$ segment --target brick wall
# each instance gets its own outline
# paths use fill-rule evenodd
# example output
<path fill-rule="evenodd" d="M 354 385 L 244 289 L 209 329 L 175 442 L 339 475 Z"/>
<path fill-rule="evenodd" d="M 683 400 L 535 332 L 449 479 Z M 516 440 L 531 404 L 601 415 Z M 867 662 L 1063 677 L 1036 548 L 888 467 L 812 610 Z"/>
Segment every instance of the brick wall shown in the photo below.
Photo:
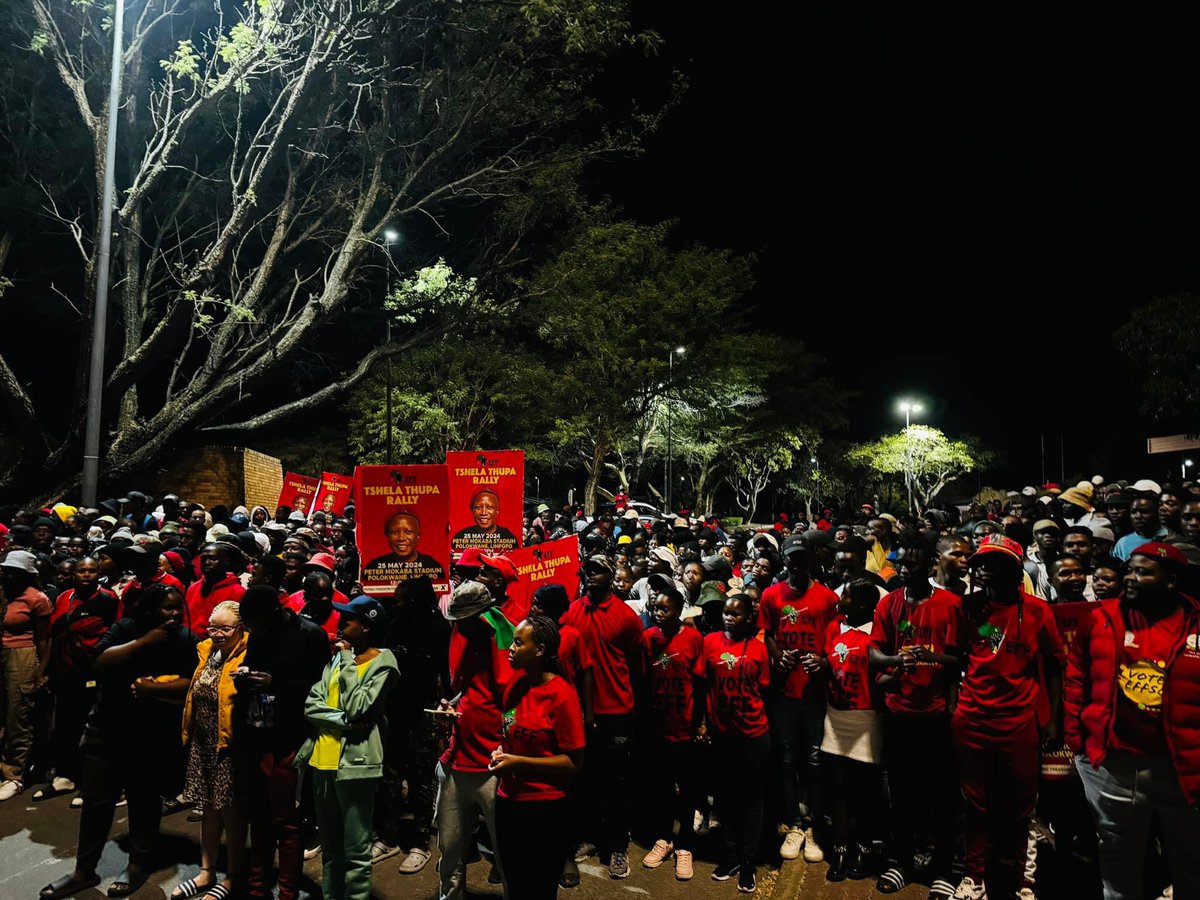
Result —
<path fill-rule="evenodd" d="M 146 485 L 159 495 L 173 491 L 186 500 L 200 503 L 209 508 L 219 504 L 226 505 L 230 510 L 239 505 L 263 505 L 273 513 L 282 485 L 282 466 L 280 460 L 253 450 L 237 447 L 207 446 L 179 453 L 172 462 L 149 478 L 130 482 Z"/>

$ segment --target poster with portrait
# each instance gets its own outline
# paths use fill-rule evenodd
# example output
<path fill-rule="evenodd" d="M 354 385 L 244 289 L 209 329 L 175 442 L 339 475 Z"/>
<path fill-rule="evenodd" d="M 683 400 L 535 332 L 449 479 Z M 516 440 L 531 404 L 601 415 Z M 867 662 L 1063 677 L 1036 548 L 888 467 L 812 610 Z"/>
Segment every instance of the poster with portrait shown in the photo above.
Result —
<path fill-rule="evenodd" d="M 456 559 L 464 550 L 473 547 L 489 553 L 508 553 L 521 546 L 523 529 L 524 471 L 524 452 L 517 450 L 483 451 L 454 451 L 447 453 L 446 460 L 450 483 L 450 518 L 451 552 Z"/>
<path fill-rule="evenodd" d="M 345 506 L 351 495 L 353 476 L 342 475 L 323 471 L 313 505 L 313 512 L 319 511 L 324 512 L 326 516 L 341 516 Z"/>
<path fill-rule="evenodd" d="M 301 475 L 291 472 L 286 472 L 283 479 L 283 484 L 277 505 L 279 507 L 287 507 L 294 511 L 299 511 L 307 516 L 311 513 L 312 502 L 318 486 L 318 479 L 313 477 Z"/>
<path fill-rule="evenodd" d="M 516 585 L 510 589 L 510 595 L 522 597 L 524 611 L 528 610 L 535 591 L 544 585 L 555 583 L 563 585 L 569 600 L 573 601 L 580 591 L 578 539 L 573 536 L 517 549 L 506 554 L 516 567 L 519 576 Z"/>
<path fill-rule="evenodd" d="M 355 476 L 355 491 L 357 518 L 356 542 L 363 562 L 360 579 L 365 593 L 377 596 L 391 596 L 398 582 L 428 576 L 438 594 L 448 593 L 450 556 L 448 527 L 449 493 L 446 465 L 357 466 Z"/>

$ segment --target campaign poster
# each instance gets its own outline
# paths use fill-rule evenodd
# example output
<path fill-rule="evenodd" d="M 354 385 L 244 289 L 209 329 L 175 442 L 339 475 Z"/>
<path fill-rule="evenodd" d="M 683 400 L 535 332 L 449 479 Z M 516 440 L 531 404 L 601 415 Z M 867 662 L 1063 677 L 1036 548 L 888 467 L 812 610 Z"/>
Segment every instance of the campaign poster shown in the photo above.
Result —
<path fill-rule="evenodd" d="M 473 547 L 488 553 L 508 553 L 521 546 L 523 529 L 524 473 L 524 452 L 517 450 L 498 451 L 454 451 L 447 453 L 446 461 L 450 482 L 450 518 L 451 550 L 455 559 L 465 550 Z"/>
<path fill-rule="evenodd" d="M 318 486 L 318 479 L 313 477 L 301 475 L 291 472 L 286 472 L 283 479 L 283 484 L 277 506 L 282 507 L 286 506 L 292 510 L 300 512 L 307 516 L 311 513 L 312 502 Z"/>
<path fill-rule="evenodd" d="M 363 562 L 360 580 L 366 595 L 391 596 L 398 582 L 428 576 L 438 594 L 448 593 L 450 556 L 448 527 L 449 493 L 446 465 L 357 466 L 355 476 L 355 489 L 357 520 L 356 541 Z"/>
<path fill-rule="evenodd" d="M 510 595 L 520 595 L 524 602 L 523 609 L 527 611 L 536 590 L 544 585 L 555 583 L 563 585 L 571 602 L 577 598 L 580 588 L 578 542 L 577 537 L 571 536 L 559 540 L 546 542 L 515 550 L 506 554 L 516 568 L 519 576 L 516 585 L 510 589 Z"/>
<path fill-rule="evenodd" d="M 1069 649 L 1077 632 L 1086 619 L 1097 606 L 1095 601 L 1081 601 L 1056 604 L 1052 604 L 1051 607 L 1064 648 Z"/>
<path fill-rule="evenodd" d="M 320 511 L 327 516 L 341 516 L 350 497 L 352 489 L 353 477 L 323 471 L 313 505 L 313 512 Z"/>

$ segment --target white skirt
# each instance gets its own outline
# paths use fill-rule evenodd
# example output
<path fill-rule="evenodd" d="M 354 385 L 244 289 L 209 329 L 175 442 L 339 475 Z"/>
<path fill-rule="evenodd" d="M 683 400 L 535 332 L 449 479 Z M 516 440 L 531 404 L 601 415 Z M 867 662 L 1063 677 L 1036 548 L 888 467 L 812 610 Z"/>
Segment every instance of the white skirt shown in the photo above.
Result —
<path fill-rule="evenodd" d="M 877 764 L 882 762 L 882 718 L 876 710 L 839 710 L 829 706 L 827 710 L 824 725 L 824 738 L 820 749 L 829 754 L 848 758 L 864 763 Z"/>

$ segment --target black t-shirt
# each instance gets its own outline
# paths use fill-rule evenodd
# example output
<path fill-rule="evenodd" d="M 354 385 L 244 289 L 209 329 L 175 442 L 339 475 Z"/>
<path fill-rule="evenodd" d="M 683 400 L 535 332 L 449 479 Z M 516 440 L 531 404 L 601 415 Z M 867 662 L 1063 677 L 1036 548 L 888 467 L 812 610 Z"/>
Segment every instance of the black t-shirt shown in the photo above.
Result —
<path fill-rule="evenodd" d="M 304 704 L 309 691 L 319 679 L 330 658 L 330 645 L 326 630 L 311 620 L 285 609 L 286 620 L 277 631 L 268 632 L 261 629 L 250 634 L 243 664 L 249 670 L 269 673 L 273 680 L 268 694 L 273 698 L 270 702 L 272 709 L 269 727 L 262 727 L 264 718 L 248 716 L 246 706 L 251 700 L 249 688 L 239 689 L 237 697 L 243 711 L 235 718 L 236 746 L 243 746 L 248 743 L 257 751 L 276 750 L 287 753 L 297 750 L 305 737 Z"/>

